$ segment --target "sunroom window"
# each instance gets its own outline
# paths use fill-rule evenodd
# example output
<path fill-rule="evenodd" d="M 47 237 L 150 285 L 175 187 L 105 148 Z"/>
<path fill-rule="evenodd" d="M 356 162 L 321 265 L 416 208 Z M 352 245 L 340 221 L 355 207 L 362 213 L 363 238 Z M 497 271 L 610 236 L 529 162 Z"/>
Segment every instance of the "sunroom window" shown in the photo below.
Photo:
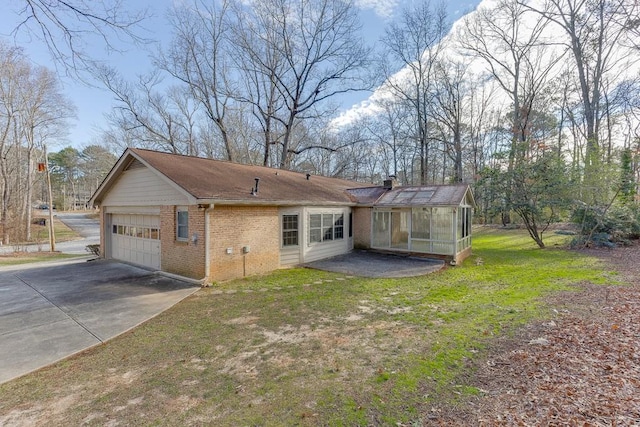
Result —
<path fill-rule="evenodd" d="M 309 219 L 309 243 L 318 243 L 335 240 L 339 240 L 344 238 L 344 214 L 341 213 L 337 214 L 324 213 L 322 214 L 310 214 Z"/>

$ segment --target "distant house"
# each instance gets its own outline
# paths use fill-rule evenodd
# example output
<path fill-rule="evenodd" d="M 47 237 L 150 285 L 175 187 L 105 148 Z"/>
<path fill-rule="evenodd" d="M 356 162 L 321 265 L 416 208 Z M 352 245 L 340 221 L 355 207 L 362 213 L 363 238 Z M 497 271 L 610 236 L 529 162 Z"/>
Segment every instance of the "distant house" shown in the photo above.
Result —
<path fill-rule="evenodd" d="M 130 148 L 125 151 L 91 199 L 91 204 L 101 208 L 101 252 L 103 256 L 194 279 L 206 281 L 220 281 L 262 273 L 346 253 L 357 248 L 429 255 L 459 261 L 470 254 L 472 210 L 475 202 L 467 185 L 408 187 L 394 187 L 391 180 L 383 186 L 373 186 L 356 182 L 263 167 Z"/>

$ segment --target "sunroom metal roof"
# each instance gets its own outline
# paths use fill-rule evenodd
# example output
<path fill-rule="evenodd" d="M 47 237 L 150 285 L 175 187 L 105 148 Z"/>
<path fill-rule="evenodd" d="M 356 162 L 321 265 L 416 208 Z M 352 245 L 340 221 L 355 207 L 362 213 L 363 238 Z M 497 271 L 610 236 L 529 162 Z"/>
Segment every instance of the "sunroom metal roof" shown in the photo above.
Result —
<path fill-rule="evenodd" d="M 473 206 L 473 198 L 469 191 L 468 185 L 464 184 L 457 185 L 442 185 L 420 186 L 397 187 L 392 189 L 386 189 L 382 187 L 359 188 L 347 191 L 362 205 L 370 205 L 374 207 L 413 207 L 436 206 L 457 206 L 468 203 Z"/>

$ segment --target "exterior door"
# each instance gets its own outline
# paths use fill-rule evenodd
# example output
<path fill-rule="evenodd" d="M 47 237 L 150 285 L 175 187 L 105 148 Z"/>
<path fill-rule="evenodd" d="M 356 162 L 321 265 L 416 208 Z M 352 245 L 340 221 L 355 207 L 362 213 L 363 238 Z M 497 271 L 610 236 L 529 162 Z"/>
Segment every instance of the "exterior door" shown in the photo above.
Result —
<path fill-rule="evenodd" d="M 112 258 L 155 269 L 160 269 L 160 253 L 160 220 L 158 215 L 128 214 L 111 214 L 111 229 L 109 235 L 111 239 L 110 245 Z"/>

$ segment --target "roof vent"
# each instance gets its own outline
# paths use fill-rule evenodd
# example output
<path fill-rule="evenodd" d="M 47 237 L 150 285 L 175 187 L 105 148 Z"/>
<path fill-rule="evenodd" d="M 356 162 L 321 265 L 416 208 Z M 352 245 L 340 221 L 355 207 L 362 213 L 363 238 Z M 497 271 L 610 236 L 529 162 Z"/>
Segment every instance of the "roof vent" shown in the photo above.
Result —
<path fill-rule="evenodd" d="M 251 194 L 255 196 L 257 196 L 259 188 L 259 184 L 260 178 L 256 177 L 255 180 L 255 187 L 251 189 Z"/>
<path fill-rule="evenodd" d="M 311 174 L 307 173 L 306 175 L 306 179 L 309 180 L 310 180 Z"/>

